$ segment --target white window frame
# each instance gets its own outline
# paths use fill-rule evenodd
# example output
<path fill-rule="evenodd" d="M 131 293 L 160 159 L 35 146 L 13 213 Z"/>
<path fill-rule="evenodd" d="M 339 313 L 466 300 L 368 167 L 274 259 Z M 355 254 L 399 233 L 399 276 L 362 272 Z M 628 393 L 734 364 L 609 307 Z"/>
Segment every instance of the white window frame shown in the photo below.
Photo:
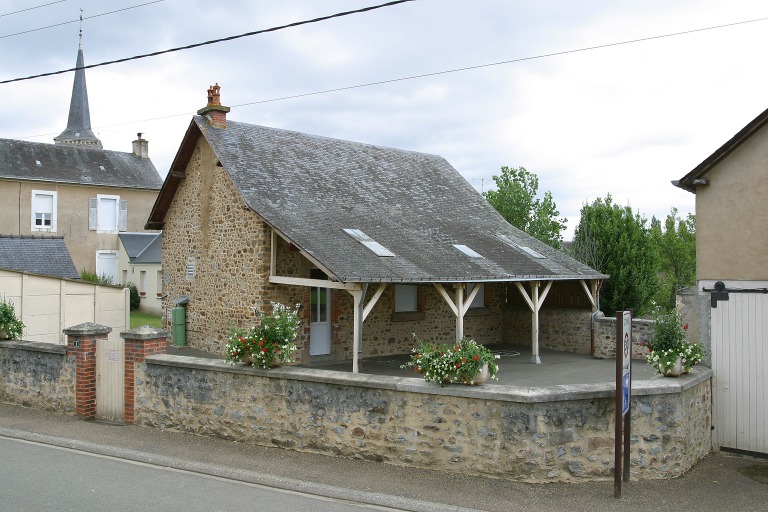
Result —
<path fill-rule="evenodd" d="M 35 190 L 31 190 L 31 231 L 36 232 L 56 232 L 57 228 L 57 191 Z M 51 224 L 50 226 L 38 226 L 36 223 L 37 212 L 35 210 L 35 198 L 38 196 L 48 196 L 52 198 Z"/>
<path fill-rule="evenodd" d="M 127 201 L 121 201 L 119 195 L 97 194 L 96 198 L 91 198 L 89 205 L 89 229 L 97 231 L 99 233 L 104 233 L 115 234 L 119 232 L 127 230 Z M 105 227 L 99 225 L 99 213 L 107 206 L 102 206 L 104 200 L 115 200 L 115 226 L 108 229 L 102 229 Z"/>
<path fill-rule="evenodd" d="M 418 312 L 418 286 L 414 285 L 395 284 L 395 307 L 394 311 L 397 313 L 404 312 Z"/>
<path fill-rule="evenodd" d="M 475 286 L 479 286 L 480 288 L 477 293 L 474 299 L 469 307 L 470 309 L 479 308 L 484 308 L 485 306 L 484 296 L 485 292 L 485 287 L 484 283 L 468 283 L 466 289 L 466 298 L 470 295 Z"/>
<path fill-rule="evenodd" d="M 113 277 L 113 284 L 117 284 L 117 279 L 119 279 L 119 255 L 118 251 L 112 250 L 96 250 L 96 273 L 99 278 L 105 273 L 99 273 L 99 255 L 113 255 L 116 264 L 115 267 L 115 275 L 109 277 Z"/>

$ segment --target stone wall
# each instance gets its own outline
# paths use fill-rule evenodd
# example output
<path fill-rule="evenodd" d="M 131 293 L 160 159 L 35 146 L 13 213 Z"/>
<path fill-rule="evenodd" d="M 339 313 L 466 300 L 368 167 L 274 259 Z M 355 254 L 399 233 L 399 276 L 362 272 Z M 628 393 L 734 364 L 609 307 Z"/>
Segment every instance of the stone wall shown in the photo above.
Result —
<path fill-rule="evenodd" d="M 450 386 L 444 389 L 415 378 L 399 378 L 293 368 L 262 370 L 217 361 L 169 356 L 151 356 L 137 368 L 136 424 L 252 443 L 389 463 L 534 482 L 570 481 L 612 478 L 615 392 L 612 384 L 532 389 L 512 386 L 488 385 L 480 387 Z M 631 462 L 633 479 L 674 478 L 686 472 L 711 449 L 710 370 L 698 367 L 685 377 L 638 382 L 633 392 Z"/>
<path fill-rule="evenodd" d="M 591 346 L 592 312 L 588 309 L 558 308 L 542 308 L 539 313 L 539 347 L 560 351 L 585 354 L 590 354 Z M 532 319 L 532 314 L 529 308 L 511 307 L 504 311 L 505 341 L 515 345 L 530 345 L 531 341 Z"/>
<path fill-rule="evenodd" d="M 616 334 L 617 325 L 615 317 L 606 317 L 600 312 L 595 319 L 594 346 L 594 356 L 600 358 L 615 358 L 616 354 Z M 652 320 L 632 318 L 632 359 L 644 359 L 648 352 L 646 345 L 648 341 L 652 338 Z"/>
<path fill-rule="evenodd" d="M 71 414 L 75 413 L 75 367 L 73 359 L 66 355 L 67 347 L 55 344 L 36 342 L 2 341 L 0 345 L 0 400 L 48 410 L 55 410 Z"/>

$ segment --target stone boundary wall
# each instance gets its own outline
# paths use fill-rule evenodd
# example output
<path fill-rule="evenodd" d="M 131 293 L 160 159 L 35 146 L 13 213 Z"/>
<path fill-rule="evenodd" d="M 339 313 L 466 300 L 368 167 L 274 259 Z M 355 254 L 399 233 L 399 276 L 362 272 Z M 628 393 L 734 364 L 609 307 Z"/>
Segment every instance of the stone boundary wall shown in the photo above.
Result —
<path fill-rule="evenodd" d="M 593 356 L 599 358 L 615 358 L 616 354 L 616 332 L 617 326 L 615 317 L 605 317 L 601 312 L 595 317 L 594 332 L 594 349 Z M 632 359 L 644 359 L 648 352 L 646 344 L 652 337 L 652 328 L 653 320 L 633 318 L 632 323 Z"/>
<path fill-rule="evenodd" d="M 419 467 L 533 482 L 572 481 L 613 478 L 614 383 L 534 388 L 500 385 L 440 387 L 417 378 L 380 376 L 291 367 L 260 371 L 243 365 L 231 366 L 223 361 L 157 354 L 136 367 L 136 424 L 257 444 Z M 711 370 L 697 366 L 691 373 L 678 379 L 661 378 L 637 382 L 633 390 L 631 467 L 633 479 L 657 479 L 681 476 L 711 450 Z"/>
<path fill-rule="evenodd" d="M 11 341 L 1 341 L 0 346 L 0 400 L 21 405 L 43 409 L 60 411 L 69 414 L 75 414 L 75 363 L 72 357 L 67 355 L 67 347 L 62 345 L 39 342 Z"/>

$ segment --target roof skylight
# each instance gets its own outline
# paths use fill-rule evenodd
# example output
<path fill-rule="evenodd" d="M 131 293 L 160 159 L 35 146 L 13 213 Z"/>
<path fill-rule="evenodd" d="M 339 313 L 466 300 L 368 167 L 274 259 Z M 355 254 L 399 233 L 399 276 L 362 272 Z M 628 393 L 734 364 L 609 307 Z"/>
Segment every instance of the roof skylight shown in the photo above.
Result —
<path fill-rule="evenodd" d="M 346 228 L 343 230 L 350 236 L 359 242 L 379 257 L 393 257 L 396 255 L 385 247 L 371 238 L 362 231 L 358 229 Z"/>
<path fill-rule="evenodd" d="M 497 234 L 496 237 L 508 245 L 512 247 L 520 250 L 524 252 L 534 258 L 539 259 L 546 259 L 546 257 L 538 252 L 527 246 L 521 245 L 517 243 L 508 236 L 503 234 Z"/>
<path fill-rule="evenodd" d="M 469 247 L 465 245 L 461 244 L 453 244 L 454 249 L 455 248 L 467 256 L 471 258 L 482 258 L 484 257 Z"/>

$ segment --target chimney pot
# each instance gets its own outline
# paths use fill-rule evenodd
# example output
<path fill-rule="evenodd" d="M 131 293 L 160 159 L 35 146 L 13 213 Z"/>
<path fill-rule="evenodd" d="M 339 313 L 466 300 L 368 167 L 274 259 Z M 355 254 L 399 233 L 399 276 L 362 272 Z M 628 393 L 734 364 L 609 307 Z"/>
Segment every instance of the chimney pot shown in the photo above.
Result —
<path fill-rule="evenodd" d="M 226 114 L 230 111 L 230 107 L 222 106 L 220 100 L 220 87 L 217 82 L 215 85 L 209 87 L 207 91 L 207 106 L 197 111 L 197 114 L 205 116 L 210 124 L 215 127 L 222 128 L 226 128 Z"/>
<path fill-rule="evenodd" d="M 143 158 L 148 158 L 148 142 L 146 139 L 142 139 L 142 132 L 138 133 L 137 134 L 138 139 L 133 141 L 133 155 Z"/>

